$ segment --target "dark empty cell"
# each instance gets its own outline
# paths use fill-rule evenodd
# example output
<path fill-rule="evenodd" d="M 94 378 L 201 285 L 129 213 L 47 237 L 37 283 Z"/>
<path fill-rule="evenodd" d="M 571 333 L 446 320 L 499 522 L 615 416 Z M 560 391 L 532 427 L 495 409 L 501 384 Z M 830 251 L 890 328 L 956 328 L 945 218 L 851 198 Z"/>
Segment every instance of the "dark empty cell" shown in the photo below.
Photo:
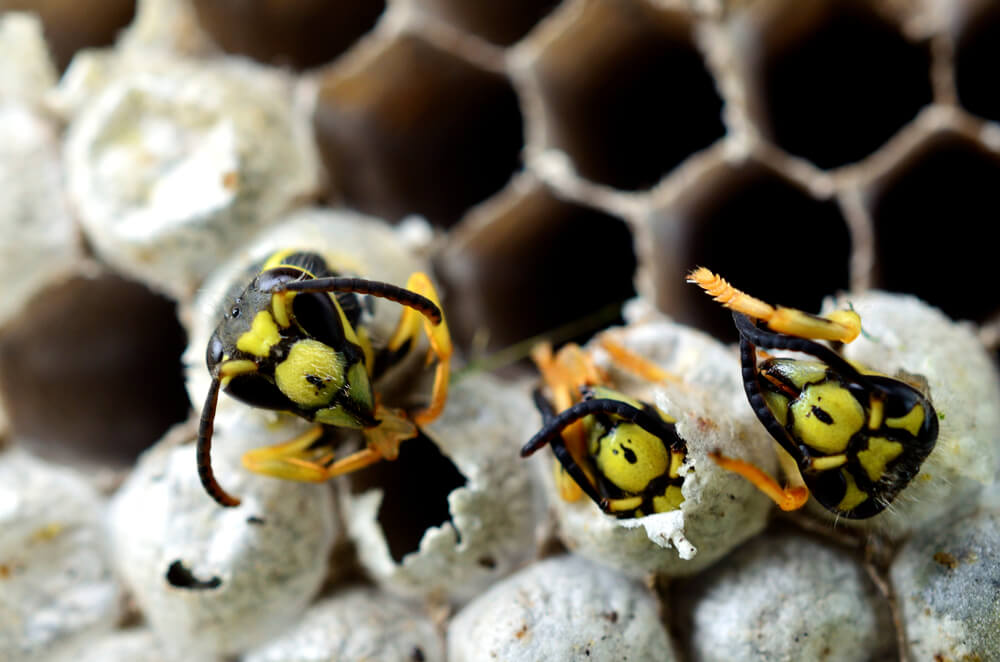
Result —
<path fill-rule="evenodd" d="M 402 37 L 373 58 L 363 70 L 344 75 L 332 74 L 323 84 L 314 122 L 319 147 L 333 179 L 333 186 L 353 207 L 394 220 L 417 212 L 437 225 L 450 226 L 470 207 L 502 188 L 519 166 L 522 143 L 522 121 L 516 95 L 504 77 L 480 70 L 413 37 Z"/>
<path fill-rule="evenodd" d="M 804 157 L 822 168 L 833 168 L 857 161 L 875 151 L 932 99 L 928 48 L 908 43 L 898 31 L 861 2 L 831 3 L 826 12 L 819 12 L 810 25 L 790 35 L 782 34 L 783 25 L 780 21 L 771 27 L 772 35 L 764 35 L 765 51 L 761 63 L 766 122 L 775 141 L 788 152 Z M 805 2 L 803 7 L 815 7 Z"/>
<path fill-rule="evenodd" d="M 993 286 L 997 281 L 997 243 L 993 233 L 997 231 L 997 183 L 1000 179 L 1000 158 L 965 140 L 945 133 L 876 185 L 873 197 L 873 215 L 876 227 L 877 255 L 881 288 L 912 293 L 939 307 L 954 318 L 983 320 L 1000 305 L 1000 297 Z"/>
<path fill-rule="evenodd" d="M 82 458 L 119 465 L 131 464 L 140 451 L 156 441 L 171 425 L 187 418 L 190 407 L 183 383 L 181 357 L 186 338 L 176 318 L 175 304 L 138 284 L 110 275 L 94 279 L 76 278 L 40 293 L 0 337 L 0 382 L 14 434 L 48 457 Z"/>
<path fill-rule="evenodd" d="M 850 239 L 846 223 L 834 201 L 817 201 L 805 191 L 763 167 L 751 164 L 722 172 L 692 199 L 684 201 L 657 233 L 657 242 L 670 242 L 660 253 L 675 256 L 657 267 L 657 281 L 668 281 L 664 289 L 677 298 L 657 303 L 661 308 L 676 315 L 680 320 L 710 331 L 727 340 L 735 340 L 737 335 L 729 312 L 694 285 L 683 284 L 684 276 L 695 266 L 704 266 L 721 275 L 737 288 L 770 303 L 796 307 L 809 312 L 818 312 L 823 298 L 847 287 L 849 282 Z"/>
<path fill-rule="evenodd" d="M 47 44 L 59 71 L 65 70 L 75 53 L 82 49 L 108 46 L 113 43 L 119 31 L 127 26 L 132 21 L 135 10 L 135 0 L 104 0 L 99 3 L 87 3 L 74 0 L 0 0 L 0 14 L 6 11 L 30 11 L 36 13 L 41 19 Z"/>
<path fill-rule="evenodd" d="M 194 0 L 193 4 L 201 25 L 223 49 L 229 52 L 248 56 L 262 62 L 302 69 L 313 67 L 329 62 L 345 51 L 359 38 L 372 29 L 386 6 L 383 0 L 356 0 L 345 2 L 330 2 L 326 0 L 298 0 L 291 2 L 268 0 L 262 2 L 243 0 Z"/>
<path fill-rule="evenodd" d="M 970 111 L 989 119 L 1000 120 L 1000 87 L 997 83 L 997 64 L 1000 60 L 1000 3 L 984 3 L 983 10 L 970 17 L 958 36 L 955 55 L 955 72 L 957 88 L 960 103 Z"/>
<path fill-rule="evenodd" d="M 439 526 L 452 520 L 447 499 L 450 493 L 466 484 L 466 479 L 450 459 L 443 455 L 433 442 L 422 434 L 401 444 L 398 458 L 393 461 L 384 461 L 350 474 L 352 492 L 359 493 L 375 488 L 383 490 L 383 497 L 377 517 L 386 539 L 392 558 L 399 564 L 404 556 L 418 549 L 420 541 L 428 528 Z"/>
<path fill-rule="evenodd" d="M 582 176 L 626 191 L 650 188 L 689 155 L 711 144 L 726 133 L 721 117 L 722 102 L 702 58 L 692 43 L 688 29 L 660 33 L 653 30 L 651 24 L 632 35 L 617 40 L 597 57 L 578 56 L 575 72 L 553 74 L 543 82 L 545 96 L 556 121 L 559 146 L 568 152 Z"/>
<path fill-rule="evenodd" d="M 636 263 L 630 234 L 623 221 L 596 211 L 557 200 L 546 191 L 539 190 L 515 204 L 462 247 L 460 254 L 444 256 L 439 266 L 449 305 L 449 321 L 459 342 L 467 345 L 472 337 L 486 333 L 491 349 L 498 350 L 538 334 L 555 331 L 565 332 L 560 339 L 582 341 L 601 328 L 620 320 L 617 306 L 634 295 L 633 280 Z"/>
<path fill-rule="evenodd" d="M 467 30 L 493 43 L 505 46 L 516 42 L 529 32 L 533 26 L 559 4 L 559 0 L 507 0 L 500 2 L 493 0 L 419 0 L 427 9 L 461 29 Z"/>

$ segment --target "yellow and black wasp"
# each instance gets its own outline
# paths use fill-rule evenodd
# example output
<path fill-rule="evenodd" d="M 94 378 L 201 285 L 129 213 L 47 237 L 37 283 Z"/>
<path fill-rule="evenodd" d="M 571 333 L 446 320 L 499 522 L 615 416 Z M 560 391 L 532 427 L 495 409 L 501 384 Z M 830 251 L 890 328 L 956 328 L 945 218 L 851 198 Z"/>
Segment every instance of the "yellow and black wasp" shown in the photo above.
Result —
<path fill-rule="evenodd" d="M 686 444 L 676 433 L 674 419 L 653 405 L 627 396 L 606 386 L 607 377 L 577 345 L 564 346 L 554 357 L 548 343 L 535 347 L 533 356 L 553 397 L 555 404 L 543 395 L 541 389 L 534 390 L 535 403 L 543 417 L 544 427 L 520 450 L 523 458 L 549 444 L 562 470 L 557 469 L 556 482 L 563 500 L 574 501 L 584 493 L 605 512 L 620 518 L 630 518 L 678 509 L 683 501 L 681 467 L 686 459 Z M 666 376 L 659 368 L 605 337 L 600 343 L 619 363 L 644 376 L 658 381 Z"/>
<path fill-rule="evenodd" d="M 200 479 L 208 494 L 224 507 L 241 503 L 218 486 L 211 467 L 210 453 L 219 389 L 250 406 L 295 414 L 318 425 L 288 442 L 246 452 L 242 463 L 253 472 L 291 480 L 317 482 L 365 467 L 380 460 L 397 458 L 399 443 L 417 435 L 417 427 L 437 419 L 446 402 L 452 344 L 434 287 L 424 273 L 413 273 L 404 288 L 382 282 L 342 276 L 329 267 L 323 257 L 313 252 L 280 250 L 255 268 L 248 284 L 237 283 L 223 302 L 222 318 L 207 344 L 206 361 L 212 380 L 201 415 L 197 443 L 197 462 Z M 412 416 L 381 404 L 371 385 L 379 364 L 405 354 L 420 332 L 421 319 L 437 362 L 432 396 L 428 407 Z M 364 309 L 359 294 L 388 299 L 404 306 L 399 322 L 381 354 L 376 355 L 365 322 Z M 367 447 L 339 460 L 320 442 L 325 426 L 362 430 Z"/>
<path fill-rule="evenodd" d="M 774 306 L 741 292 L 707 269 L 698 268 L 687 277 L 731 310 L 740 338 L 740 354 L 745 391 L 754 413 L 782 449 L 778 454 L 789 484 L 782 488 L 772 477 L 748 462 L 715 454 L 714 459 L 722 466 L 747 478 L 786 511 L 802 507 L 811 493 L 821 505 L 839 516 L 854 519 L 870 518 L 888 507 L 919 471 L 923 462 L 934 448 L 938 433 L 938 417 L 929 399 L 908 383 L 855 366 L 829 347 L 814 341 L 851 342 L 861 333 L 861 318 L 852 310 L 838 310 L 823 318 L 790 308 Z M 761 362 L 757 350 L 783 350 L 811 355 L 815 360 L 767 357 Z"/>

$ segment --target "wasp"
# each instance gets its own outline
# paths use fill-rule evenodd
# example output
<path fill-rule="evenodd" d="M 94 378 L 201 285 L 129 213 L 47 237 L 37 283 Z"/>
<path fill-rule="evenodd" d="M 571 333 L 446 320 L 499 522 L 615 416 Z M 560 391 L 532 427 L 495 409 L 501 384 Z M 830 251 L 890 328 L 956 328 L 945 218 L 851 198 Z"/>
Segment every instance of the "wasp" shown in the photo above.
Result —
<path fill-rule="evenodd" d="M 817 339 L 849 344 L 861 331 L 861 319 L 854 310 L 838 310 L 824 317 L 767 303 L 743 293 L 706 268 L 698 268 L 687 277 L 731 310 L 740 338 L 740 359 L 745 392 L 754 413 L 780 447 L 779 458 L 789 483 L 784 487 L 751 463 L 713 453 L 713 459 L 723 467 L 744 476 L 786 511 L 801 508 L 811 494 L 821 505 L 839 516 L 852 519 L 871 518 L 887 508 L 919 471 L 923 462 L 934 448 L 938 434 L 938 417 L 930 400 L 913 385 L 854 365 Z M 786 350 L 811 356 L 813 360 L 767 357 L 761 359 L 760 350 Z"/>
<path fill-rule="evenodd" d="M 285 443 L 248 451 L 242 458 L 244 466 L 254 472 L 295 481 L 320 482 L 383 460 L 396 459 L 400 443 L 417 435 L 417 427 L 437 419 L 446 403 L 452 343 L 434 288 L 426 274 L 414 272 L 404 288 L 384 282 L 341 276 L 317 253 L 289 249 L 274 253 L 255 269 L 248 285 L 236 284 L 224 301 L 220 322 L 208 341 L 205 360 L 212 379 L 199 422 L 196 452 L 199 477 L 207 493 L 222 506 L 232 507 L 241 503 L 218 485 L 211 467 L 210 452 L 219 390 L 250 406 L 289 413 L 318 424 L 307 432 Z M 405 355 L 420 333 L 421 321 L 437 362 L 430 405 L 412 415 L 382 405 L 371 386 L 380 364 Z M 383 351 L 377 356 L 368 333 L 361 297 L 366 295 L 402 304 L 403 312 Z M 361 430 L 367 447 L 339 460 L 319 442 L 327 426 Z"/>
<path fill-rule="evenodd" d="M 554 357 L 550 344 L 540 344 L 531 352 L 556 403 L 543 396 L 540 388 L 534 390 L 535 403 L 543 417 L 544 426 L 521 450 L 522 457 L 527 457 L 548 443 L 557 459 L 556 482 L 563 500 L 575 501 L 584 493 L 606 513 L 623 519 L 678 509 L 683 501 L 681 468 L 686 458 L 686 445 L 676 432 L 674 419 L 654 405 L 629 397 L 607 386 L 608 378 L 576 344 L 565 345 Z M 604 336 L 599 342 L 618 364 L 654 381 L 669 377 L 658 367 Z"/>

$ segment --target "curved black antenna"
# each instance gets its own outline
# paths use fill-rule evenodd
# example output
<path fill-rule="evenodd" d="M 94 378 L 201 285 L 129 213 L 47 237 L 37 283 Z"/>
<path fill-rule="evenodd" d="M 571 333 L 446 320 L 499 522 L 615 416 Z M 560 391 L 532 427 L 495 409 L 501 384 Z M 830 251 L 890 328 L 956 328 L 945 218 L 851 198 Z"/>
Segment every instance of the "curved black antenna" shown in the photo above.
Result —
<path fill-rule="evenodd" d="M 809 339 L 777 333 L 757 326 L 747 315 L 733 311 L 734 322 L 741 337 L 757 347 L 801 352 L 815 357 L 832 368 L 836 372 L 851 381 L 858 383 L 867 383 L 867 378 L 841 356 L 829 348 Z"/>
<path fill-rule="evenodd" d="M 231 496 L 218 484 L 211 466 L 211 443 L 214 430 L 214 421 L 220 387 L 220 380 L 218 376 L 213 376 L 206 400 L 200 417 L 196 449 L 196 457 L 198 474 L 202 485 L 208 494 L 219 504 L 224 507 L 234 507 L 240 505 L 241 501 L 237 498 Z"/>
<path fill-rule="evenodd" d="M 520 453 L 523 458 L 529 456 L 548 443 L 552 443 L 553 439 L 559 438 L 562 431 L 574 422 L 592 414 L 601 413 L 612 414 L 637 425 L 646 431 L 661 439 L 674 436 L 671 426 L 657 416 L 619 400 L 600 398 L 584 400 L 563 411 L 546 423 L 545 427 L 523 446 Z"/>
<path fill-rule="evenodd" d="M 278 282 L 262 290 L 275 293 L 284 291 L 317 293 L 328 292 L 348 292 L 369 295 L 390 300 L 418 311 L 435 325 L 440 324 L 443 318 L 440 308 L 429 299 L 411 290 L 380 281 L 348 277 L 325 277 L 292 281 Z"/>

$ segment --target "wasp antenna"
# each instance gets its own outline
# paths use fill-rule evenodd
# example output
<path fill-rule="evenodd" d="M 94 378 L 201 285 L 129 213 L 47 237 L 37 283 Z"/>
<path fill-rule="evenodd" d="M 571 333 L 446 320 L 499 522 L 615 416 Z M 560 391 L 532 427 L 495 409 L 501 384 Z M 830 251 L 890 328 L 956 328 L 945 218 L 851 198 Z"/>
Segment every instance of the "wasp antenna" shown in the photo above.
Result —
<path fill-rule="evenodd" d="M 686 280 L 690 283 L 696 284 L 724 306 L 753 318 L 767 321 L 775 314 L 775 307 L 734 287 L 719 275 L 704 267 L 698 267 L 689 273 Z"/>
<path fill-rule="evenodd" d="M 227 493 L 216 481 L 211 464 L 211 445 L 214 428 L 214 421 L 220 387 L 220 379 L 217 375 L 213 377 L 200 419 L 196 447 L 196 458 L 198 474 L 202 485 L 206 491 L 216 502 L 225 507 L 234 507 L 240 505 L 241 501 Z"/>

